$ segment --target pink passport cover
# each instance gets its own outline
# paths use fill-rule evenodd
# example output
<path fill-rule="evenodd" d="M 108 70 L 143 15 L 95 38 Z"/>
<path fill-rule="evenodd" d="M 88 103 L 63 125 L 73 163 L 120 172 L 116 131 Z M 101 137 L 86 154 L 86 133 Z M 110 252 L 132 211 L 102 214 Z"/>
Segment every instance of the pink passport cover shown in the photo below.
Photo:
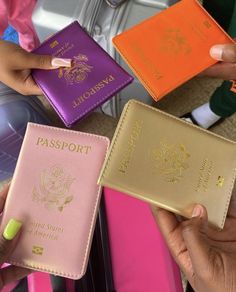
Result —
<path fill-rule="evenodd" d="M 116 291 L 121 292 L 129 292 L 133 291 L 138 292 L 183 292 L 183 290 L 179 268 L 171 256 L 151 213 L 149 205 L 144 202 L 126 195 L 122 193 L 108 188 L 104 188 L 104 193 L 110 242 L 114 282 Z"/>
<path fill-rule="evenodd" d="M 5 226 L 10 218 L 14 218 L 23 222 L 22 230 L 18 244 L 9 261 L 12 264 L 50 273 L 74 279 L 79 279 L 85 274 L 100 197 L 100 187 L 96 184 L 106 154 L 109 142 L 107 138 L 85 133 L 72 131 L 29 123 L 6 202 L 1 225 Z"/>

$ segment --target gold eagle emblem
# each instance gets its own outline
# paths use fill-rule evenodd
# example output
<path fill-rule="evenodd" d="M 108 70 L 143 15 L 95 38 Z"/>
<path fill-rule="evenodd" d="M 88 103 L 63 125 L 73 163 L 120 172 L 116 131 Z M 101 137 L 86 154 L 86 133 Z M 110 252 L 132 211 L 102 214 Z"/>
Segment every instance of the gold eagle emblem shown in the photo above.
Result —
<path fill-rule="evenodd" d="M 187 39 L 178 28 L 167 29 L 166 31 L 162 38 L 161 47 L 161 51 L 162 51 L 171 55 L 176 56 L 181 54 L 186 55 L 190 53 L 191 53 L 192 49 Z"/>
<path fill-rule="evenodd" d="M 169 144 L 163 140 L 158 147 L 154 149 L 151 153 L 154 164 L 154 171 L 160 173 L 164 177 L 166 181 L 172 183 L 178 183 L 183 176 L 184 171 L 189 168 L 188 159 L 189 161 L 190 156 L 184 144 Z"/>
<path fill-rule="evenodd" d="M 65 79 L 67 84 L 70 85 L 72 85 L 76 83 L 80 83 L 84 81 L 88 76 L 88 74 L 93 68 L 94 67 L 87 64 L 88 60 L 88 58 L 86 55 L 80 54 L 72 58 L 72 66 L 70 67 L 62 67 L 58 69 L 58 75 L 59 79 L 63 78 Z"/>
<path fill-rule="evenodd" d="M 32 196 L 33 201 L 44 204 L 47 209 L 56 209 L 62 212 L 65 206 L 69 204 L 73 199 L 73 195 L 70 194 L 70 190 L 72 183 L 76 180 L 70 175 L 65 173 L 62 167 L 58 165 L 55 165 L 48 170 L 43 170 L 40 176 L 40 180 L 38 186 L 34 186 Z"/>

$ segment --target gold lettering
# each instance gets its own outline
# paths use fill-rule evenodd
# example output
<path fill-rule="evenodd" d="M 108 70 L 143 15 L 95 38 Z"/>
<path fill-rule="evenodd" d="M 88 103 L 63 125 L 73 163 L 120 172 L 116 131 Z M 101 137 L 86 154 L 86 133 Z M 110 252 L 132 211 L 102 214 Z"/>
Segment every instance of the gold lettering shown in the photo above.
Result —
<path fill-rule="evenodd" d="M 98 92 L 106 86 L 115 80 L 115 77 L 113 75 L 109 75 L 106 77 L 101 81 L 92 87 L 87 91 L 85 92 L 80 96 L 76 98 L 72 101 L 72 107 L 75 108 L 76 108 L 82 103 L 86 100 L 90 98 L 90 97 Z"/>
<path fill-rule="evenodd" d="M 58 139 L 55 144 L 55 148 L 58 149 L 60 148 L 60 141 Z"/>
<path fill-rule="evenodd" d="M 84 146 L 85 150 L 86 148 L 85 152 L 87 155 L 90 150 L 91 152 L 91 146 Z"/>
<path fill-rule="evenodd" d="M 50 44 L 50 48 L 54 48 L 55 47 L 59 44 L 57 40 L 55 40 Z"/>
<path fill-rule="evenodd" d="M 92 95 L 96 93 L 96 92 L 95 88 L 91 88 L 89 92 L 90 92 L 90 95 Z"/>
<path fill-rule="evenodd" d="M 68 147 L 68 143 L 67 142 L 63 142 L 62 145 L 61 150 L 65 150 L 63 149 Z"/>
<path fill-rule="evenodd" d="M 67 150 L 71 152 L 75 152 L 88 155 L 87 154 L 92 150 L 92 147 L 88 145 L 82 145 L 74 143 L 70 143 L 66 141 L 63 141 L 52 139 L 51 140 L 46 138 L 40 137 L 38 137 L 36 143 L 37 146 L 45 147 L 47 148 L 51 148 L 59 150 Z"/>
<path fill-rule="evenodd" d="M 213 161 L 212 161 L 207 158 L 206 157 L 203 161 L 199 170 L 199 177 L 196 186 L 195 191 L 198 192 L 202 190 L 202 191 L 207 192 L 209 183 L 214 167 Z"/>
<path fill-rule="evenodd" d="M 76 144 L 72 143 L 70 144 L 69 145 L 69 151 L 73 152 L 73 150 L 74 152 L 76 148 Z M 72 146 L 72 147 L 71 148 L 71 146 Z"/>
<path fill-rule="evenodd" d="M 90 92 L 88 92 L 90 91 L 86 92 L 83 94 L 83 98 L 86 99 L 88 99 L 90 96 Z"/>
<path fill-rule="evenodd" d="M 51 140 L 49 146 L 50 148 L 54 148 L 55 142 L 54 140 Z"/>
<path fill-rule="evenodd" d="M 120 171 L 118 172 L 126 173 L 127 170 L 130 162 L 132 158 L 137 142 L 140 136 L 143 125 L 143 121 L 136 121 L 132 129 L 132 131 L 130 137 L 128 141 L 126 150 L 125 150 L 118 169 Z"/>
<path fill-rule="evenodd" d="M 83 147 L 82 145 L 78 145 L 77 148 L 77 152 L 78 152 L 82 153 Z"/>
<path fill-rule="evenodd" d="M 48 147 L 48 141 L 49 140 L 45 139 L 42 145 L 44 146 L 44 145 Z"/>
<path fill-rule="evenodd" d="M 50 225 L 52 224 L 47 224 L 47 229 L 51 231 L 56 232 L 63 233 L 63 228 L 56 226 Z"/>
<path fill-rule="evenodd" d="M 36 145 L 39 145 L 39 143 L 42 143 L 43 139 L 44 138 L 39 137 L 37 141 Z"/>
<path fill-rule="evenodd" d="M 110 82 L 114 80 L 114 76 L 110 75 L 109 76 L 108 78 L 109 82 Z"/>
<path fill-rule="evenodd" d="M 72 103 L 73 108 L 75 108 L 79 105 L 76 101 L 75 99 Z"/>

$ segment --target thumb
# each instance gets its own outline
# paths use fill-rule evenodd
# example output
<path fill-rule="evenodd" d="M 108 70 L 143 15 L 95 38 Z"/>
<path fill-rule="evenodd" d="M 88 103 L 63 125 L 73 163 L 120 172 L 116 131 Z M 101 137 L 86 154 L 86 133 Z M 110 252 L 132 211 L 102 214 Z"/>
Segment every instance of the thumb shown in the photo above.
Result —
<path fill-rule="evenodd" d="M 217 45 L 213 46 L 210 50 L 210 54 L 212 58 L 218 61 L 222 61 L 232 63 L 236 63 L 236 44 L 225 44 L 223 45 Z"/>
<path fill-rule="evenodd" d="M 207 216 L 207 212 L 205 208 L 201 205 L 195 205 L 192 215 L 192 219 L 184 221 L 182 224 L 182 234 L 191 260 L 193 268 L 197 273 L 201 273 L 205 269 L 208 258 L 208 254 L 209 248 L 206 242 L 205 237 L 205 232 L 207 228 L 208 223 Z"/>
<path fill-rule="evenodd" d="M 15 240 L 21 228 L 22 224 L 20 221 L 14 219 L 10 219 L 8 223 L 4 229 L 2 236 L 0 238 L 0 264 L 1 264 L 7 261 L 7 260 L 14 249 L 16 245 L 16 240 Z"/>
<path fill-rule="evenodd" d="M 48 55 L 40 55 L 32 53 L 27 52 L 23 50 L 19 50 L 18 52 L 20 55 L 15 58 L 14 61 L 14 65 L 15 69 L 45 69 L 43 70 L 55 69 L 61 67 L 71 67 L 71 64 L 72 60 L 70 59 L 63 58 L 59 58 Z"/>

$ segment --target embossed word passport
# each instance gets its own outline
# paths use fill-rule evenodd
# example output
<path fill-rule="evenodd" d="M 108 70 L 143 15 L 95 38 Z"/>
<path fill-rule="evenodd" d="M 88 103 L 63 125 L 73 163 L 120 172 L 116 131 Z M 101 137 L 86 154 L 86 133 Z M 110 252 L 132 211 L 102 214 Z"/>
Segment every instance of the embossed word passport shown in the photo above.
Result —
<path fill-rule="evenodd" d="M 216 44 L 232 43 L 233 41 L 203 8 L 197 0 L 182 0 L 176 4 L 115 37 L 113 40 L 114 45 L 143 84 L 155 100 L 157 101 L 165 95 L 174 89 L 199 73 L 217 62 L 211 58 L 209 52 L 211 47 Z"/>
<path fill-rule="evenodd" d="M 36 82 L 41 88 L 48 99 L 66 126 L 70 126 L 116 94 L 131 82 L 134 79 L 120 67 L 83 29 L 77 21 L 71 24 L 44 42 L 33 53 L 46 54 L 61 58 L 72 58 L 72 67 L 68 68 L 62 68 L 54 70 L 41 70 L 37 69 L 33 70 L 32 75 Z"/>
<path fill-rule="evenodd" d="M 8 195 L 2 219 L 1 226 L 5 226 L 10 218 L 20 220 L 23 224 L 18 244 L 9 260 L 11 264 L 74 279 L 78 279 L 83 276 L 86 270 L 100 198 L 100 187 L 96 184 L 106 154 L 109 142 L 107 138 L 90 134 L 45 126 L 29 123 Z"/>
<path fill-rule="evenodd" d="M 127 193 L 135 197 L 166 209 L 190 219 L 195 204 L 199 203 L 204 205 L 207 209 L 210 222 L 219 228 L 223 228 L 234 183 L 236 167 L 236 142 L 231 141 L 186 122 L 149 106 L 135 101 L 130 101 L 124 108 L 106 160 L 99 178 L 99 184 Z"/>

